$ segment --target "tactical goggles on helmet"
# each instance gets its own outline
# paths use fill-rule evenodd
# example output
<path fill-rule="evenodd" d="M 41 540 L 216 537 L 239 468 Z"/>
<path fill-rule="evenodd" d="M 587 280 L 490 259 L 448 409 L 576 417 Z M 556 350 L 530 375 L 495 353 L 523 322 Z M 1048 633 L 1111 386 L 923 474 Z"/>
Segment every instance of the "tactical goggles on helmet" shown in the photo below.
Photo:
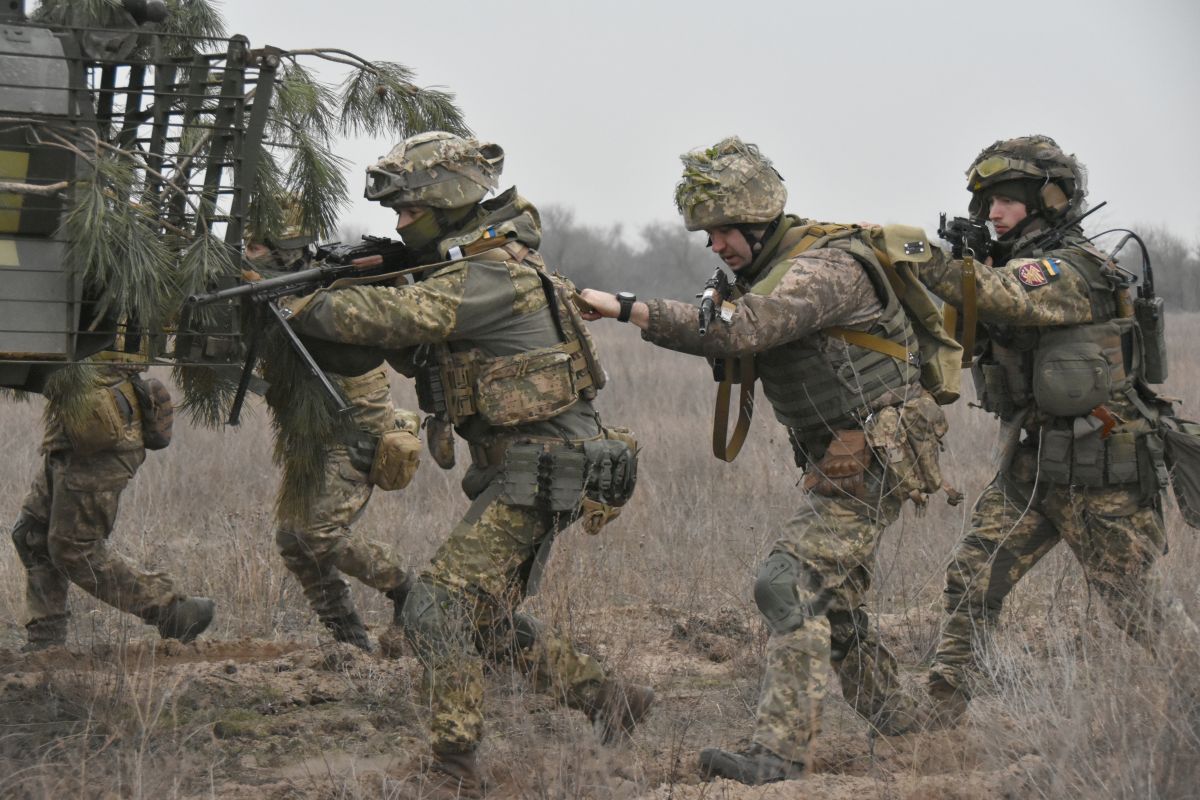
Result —
<path fill-rule="evenodd" d="M 1012 172 L 1017 172 L 1031 177 L 1044 179 L 1047 175 L 1047 171 L 1028 161 L 998 155 L 994 155 L 984 159 L 972 166 L 969 176 L 969 190 L 976 190 L 983 187 L 985 182 L 999 175 Z"/>
<path fill-rule="evenodd" d="M 426 187 L 438 182 L 443 177 L 431 170 L 398 173 L 370 166 L 367 170 L 367 180 L 364 194 L 366 199 L 380 202 L 386 206 L 392 205 L 387 202 L 387 197 L 406 191 Z"/>

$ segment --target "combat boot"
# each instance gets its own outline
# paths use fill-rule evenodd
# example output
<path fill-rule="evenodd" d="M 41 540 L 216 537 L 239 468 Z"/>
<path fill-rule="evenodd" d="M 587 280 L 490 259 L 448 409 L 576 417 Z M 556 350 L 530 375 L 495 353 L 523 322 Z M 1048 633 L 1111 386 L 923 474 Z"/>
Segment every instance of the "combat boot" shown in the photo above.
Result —
<path fill-rule="evenodd" d="M 397 627 L 403 627 L 402 618 L 403 607 L 409 593 L 414 583 L 413 578 L 411 573 L 406 573 L 400 585 L 383 593 L 383 594 L 393 602 L 393 625 Z"/>
<path fill-rule="evenodd" d="M 188 597 L 175 600 L 158 610 L 147 618 L 147 622 L 155 625 L 161 637 L 165 639 L 175 639 L 185 643 L 193 641 L 209 626 L 214 616 L 215 604 L 213 600 L 201 597 Z"/>
<path fill-rule="evenodd" d="M 322 623 L 329 629 L 336 641 L 350 644 L 368 653 L 373 651 L 366 629 L 360 617 L 356 611 L 352 610 L 344 615 L 322 619 Z"/>
<path fill-rule="evenodd" d="M 939 673 L 933 673 L 929 679 L 927 690 L 931 703 L 926 724 L 926 729 L 933 730 L 956 727 L 964 716 L 969 702 L 969 695 L 963 688 L 955 686 Z"/>
<path fill-rule="evenodd" d="M 434 751 L 429 773 L 426 777 L 423 796 L 430 799 L 447 800 L 485 797 L 485 782 L 478 762 L 477 751 L 473 749 L 459 751 Z"/>
<path fill-rule="evenodd" d="M 596 727 L 603 742 L 609 745 L 621 736 L 631 736 L 635 727 L 648 712 L 654 700 L 655 694 L 651 687 L 632 684 L 625 684 L 615 680 L 605 680 L 600 686 L 592 705 L 588 709 L 588 717 Z"/>
<path fill-rule="evenodd" d="M 732 752 L 714 748 L 708 748 L 701 751 L 699 758 L 702 777 L 709 780 L 719 777 L 750 785 L 755 785 L 799 778 L 804 775 L 804 764 L 785 759 L 756 744 L 742 751 Z"/>

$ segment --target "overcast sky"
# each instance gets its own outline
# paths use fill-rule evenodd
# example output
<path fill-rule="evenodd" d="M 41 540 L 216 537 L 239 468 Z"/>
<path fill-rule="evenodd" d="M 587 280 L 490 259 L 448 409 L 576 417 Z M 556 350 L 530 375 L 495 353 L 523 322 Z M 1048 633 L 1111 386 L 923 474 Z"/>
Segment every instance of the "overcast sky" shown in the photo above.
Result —
<path fill-rule="evenodd" d="M 476 135 L 503 145 L 507 154 L 502 186 L 514 184 L 536 204 L 561 204 L 576 209 L 577 221 L 601 227 L 621 223 L 630 234 L 650 221 L 678 221 L 672 199 L 681 152 L 735 133 L 760 145 L 786 179 L 791 212 L 827 220 L 901 222 L 934 227 L 938 210 L 966 213 L 965 167 L 992 140 L 1037 132 L 1051 135 L 1090 168 L 1092 202 L 1110 201 L 1098 223 L 1162 223 L 1190 241 L 1200 241 L 1200 4 L 1194 0 L 963 2 L 861 0 L 855 3 L 610 0 L 604 3 L 534 0 L 501 3 L 352 0 L 258 0 L 224 4 L 230 31 L 246 34 L 254 45 L 341 47 L 370 58 L 399 61 L 417 70 L 417 82 L 454 91 Z M 359 199 L 342 224 L 385 234 L 395 222 L 392 213 Z M 356 198 L 365 167 L 395 143 L 355 140 L 340 152 L 351 161 Z"/>

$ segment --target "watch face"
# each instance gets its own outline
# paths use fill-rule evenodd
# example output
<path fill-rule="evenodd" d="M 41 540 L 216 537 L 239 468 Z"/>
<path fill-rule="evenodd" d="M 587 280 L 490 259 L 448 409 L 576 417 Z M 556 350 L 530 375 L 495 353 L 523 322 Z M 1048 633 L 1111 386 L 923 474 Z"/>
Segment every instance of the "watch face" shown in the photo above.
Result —
<path fill-rule="evenodd" d="M 630 292 L 621 291 L 623 292 L 617 292 L 616 296 L 619 301 L 626 302 L 636 302 L 636 295 Z"/>

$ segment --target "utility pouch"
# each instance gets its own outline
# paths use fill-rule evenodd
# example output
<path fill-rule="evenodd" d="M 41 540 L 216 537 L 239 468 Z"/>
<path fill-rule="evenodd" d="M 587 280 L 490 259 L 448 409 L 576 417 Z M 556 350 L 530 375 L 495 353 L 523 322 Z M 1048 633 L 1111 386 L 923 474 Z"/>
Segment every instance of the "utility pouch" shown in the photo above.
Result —
<path fill-rule="evenodd" d="M 560 349 L 546 348 L 497 359 L 480 369 L 475 388 L 475 404 L 477 412 L 491 425 L 501 427 L 512 426 L 550 419 L 568 409 L 578 401 L 570 357 Z"/>
<path fill-rule="evenodd" d="M 435 463 L 444 470 L 452 469 L 455 465 L 456 459 L 455 447 L 456 443 L 453 427 L 450 422 L 442 417 L 432 415 L 425 418 L 424 425 L 426 433 L 426 445 Z"/>
<path fill-rule="evenodd" d="M 404 489 L 410 482 L 419 465 L 420 443 L 418 437 L 408 430 L 397 429 L 382 434 L 379 438 L 367 481 L 385 491 Z"/>
<path fill-rule="evenodd" d="M 1163 422 L 1165 464 L 1169 467 L 1174 494 L 1185 522 L 1193 528 L 1200 528 L 1200 424 L 1164 416 Z M 1151 435 L 1147 439 L 1158 438 Z"/>
<path fill-rule="evenodd" d="M 603 389 L 607 382 L 607 374 L 601 363 L 598 348 L 572 297 L 574 287 L 556 276 L 553 280 L 560 313 L 565 312 L 569 325 L 564 325 L 564 334 L 569 341 L 573 340 L 578 341 L 580 353 L 592 382 L 591 386 L 580 391 L 580 396 L 587 400 L 594 399 L 599 389 Z"/>
<path fill-rule="evenodd" d="M 1143 377 L 1146 382 L 1156 384 L 1165 382 L 1168 376 L 1164 318 L 1163 298 L 1137 298 L 1133 303 L 1135 320 L 1141 335 L 1144 359 L 1143 364 Z"/>
<path fill-rule="evenodd" d="M 1138 481 L 1138 447 L 1137 443 L 1138 434 L 1132 431 L 1122 431 L 1111 434 L 1105 441 L 1106 445 L 1107 478 L 1109 484 L 1116 485 L 1133 483 Z"/>
<path fill-rule="evenodd" d="M 552 513 L 575 512 L 579 507 L 584 495 L 584 485 L 587 468 L 587 458 L 582 448 L 573 448 L 556 444 L 526 443 L 510 445 L 505 454 L 504 465 L 500 478 L 501 498 L 508 505 L 533 508 Z"/>
<path fill-rule="evenodd" d="M 1041 480 L 1052 484 L 1065 485 L 1071 483 L 1072 446 L 1074 439 L 1073 430 L 1068 429 L 1043 429 L 1038 469 Z"/>
<path fill-rule="evenodd" d="M 1092 409 L 1108 400 L 1112 389 L 1111 365 L 1100 344 L 1093 341 L 1080 341 L 1075 328 L 1044 333 L 1034 358 L 1033 394 L 1039 408 L 1051 416 L 1070 417 L 1087 415 Z"/>
<path fill-rule="evenodd" d="M 627 503 L 635 488 L 637 477 L 637 452 L 622 439 L 608 438 L 597 441 L 586 442 L 583 447 L 587 460 L 587 480 L 585 490 L 587 497 L 606 505 L 619 507 Z"/>
<path fill-rule="evenodd" d="M 1074 440 L 1072 450 L 1071 484 L 1087 487 L 1101 487 L 1105 485 L 1106 451 L 1105 440 L 1101 438 L 1100 432 L 1096 430 Z"/>
<path fill-rule="evenodd" d="M 833 437 L 823 457 L 806 472 L 804 479 L 804 489 L 829 497 L 848 496 L 865 499 L 865 473 L 872 457 L 865 433 L 861 430 L 839 430 L 833 432 Z"/>
<path fill-rule="evenodd" d="M 976 379 L 976 388 L 981 398 L 984 409 L 991 413 L 997 414 L 1003 418 L 1008 418 L 1017 409 L 1008 386 L 1005 367 L 996 363 L 980 363 L 972 372 Z"/>
<path fill-rule="evenodd" d="M 75 452 L 84 455 L 112 449 L 126 439 L 126 430 L 134 420 L 133 405 L 128 397 L 121 392 L 120 386 L 95 388 L 89 391 L 85 403 L 86 411 L 80 416 L 62 415 L 63 428 Z"/>
<path fill-rule="evenodd" d="M 174 408 L 172 398 L 166 386 L 156 378 L 141 379 L 136 377 L 130 380 L 141 411 L 143 441 L 144 447 L 149 450 L 159 450 L 168 447 L 173 437 Z"/>

